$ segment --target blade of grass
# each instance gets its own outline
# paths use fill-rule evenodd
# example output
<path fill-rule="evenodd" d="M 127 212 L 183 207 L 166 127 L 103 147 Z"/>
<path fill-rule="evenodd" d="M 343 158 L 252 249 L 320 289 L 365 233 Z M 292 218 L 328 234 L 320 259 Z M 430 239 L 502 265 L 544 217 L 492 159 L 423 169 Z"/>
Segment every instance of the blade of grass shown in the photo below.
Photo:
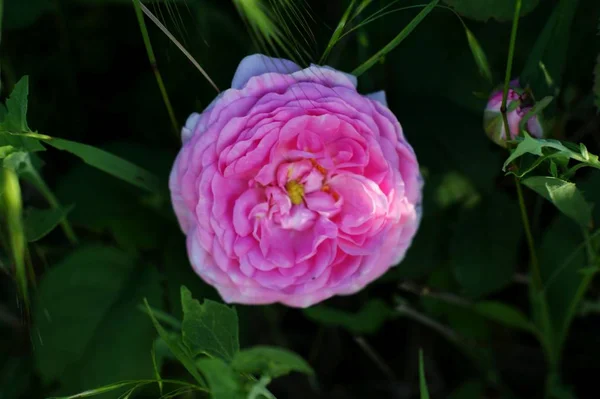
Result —
<path fill-rule="evenodd" d="M 331 51 L 341 36 L 353 10 L 357 0 L 352 0 L 344 13 L 331 37 L 324 52 L 319 60 L 319 64 L 323 64 Z"/>
<path fill-rule="evenodd" d="M 256 47 L 266 54 L 272 53 L 278 57 L 278 50 L 281 49 L 287 58 L 295 62 L 300 65 L 304 65 L 308 64 L 307 60 L 311 59 L 311 55 L 303 47 L 299 48 L 292 46 L 287 43 L 288 39 L 280 27 L 282 21 L 276 19 L 265 5 L 263 0 L 233 0 L 235 6 L 243 20 L 248 27 L 251 33 L 251 37 Z"/>
<path fill-rule="evenodd" d="M 374 65 L 383 57 L 395 48 L 406 38 L 435 7 L 440 0 L 433 0 L 391 41 L 385 46 L 365 62 L 354 70 L 352 74 L 358 77 L 361 75 Z"/>
<path fill-rule="evenodd" d="M 23 226 L 22 211 L 22 204 L 20 184 L 16 172 L 8 168 L 2 168 L 3 178 L 3 191 L 2 195 L 10 246 L 15 269 L 15 275 L 20 294 L 28 313 L 29 307 L 28 281 L 25 258 L 26 244 L 26 240 Z"/>
<path fill-rule="evenodd" d="M 220 93 L 220 90 L 207 73 L 186 49 L 154 15 L 147 7 L 138 0 L 134 0 L 144 14 L 167 36 L 188 59 L 198 70 L 206 79 L 217 92 Z M 149 44 L 149 38 L 148 41 Z"/>
<path fill-rule="evenodd" d="M 88 390 L 71 396 L 52 397 L 47 399 L 75 399 L 86 398 L 95 396 L 114 391 L 115 390 L 134 385 L 140 386 L 157 383 L 157 380 L 148 379 L 146 380 L 141 380 L 123 381 Z M 179 385 L 189 389 L 197 391 L 208 392 L 208 390 L 200 386 L 181 381 L 168 379 L 161 380 L 166 384 Z"/>
<path fill-rule="evenodd" d="M 170 120 L 174 132 L 176 137 L 180 136 L 179 124 L 176 118 L 161 75 L 157 63 L 148 32 L 141 9 L 142 5 L 139 0 L 132 0 L 134 5 L 135 12 L 149 60 L 152 70 L 154 74 Z"/>
<path fill-rule="evenodd" d="M 158 382 L 159 391 L 162 396 L 163 394 L 163 383 L 162 379 L 160 375 L 159 369 L 156 358 L 155 344 L 153 344 L 151 350 L 151 354 L 153 366 L 155 377 Z"/>
<path fill-rule="evenodd" d="M 420 398 L 423 399 L 430 399 L 430 396 L 428 390 L 425 372 L 423 355 L 423 351 L 420 347 L 419 352 L 419 376 L 420 394 Z"/>

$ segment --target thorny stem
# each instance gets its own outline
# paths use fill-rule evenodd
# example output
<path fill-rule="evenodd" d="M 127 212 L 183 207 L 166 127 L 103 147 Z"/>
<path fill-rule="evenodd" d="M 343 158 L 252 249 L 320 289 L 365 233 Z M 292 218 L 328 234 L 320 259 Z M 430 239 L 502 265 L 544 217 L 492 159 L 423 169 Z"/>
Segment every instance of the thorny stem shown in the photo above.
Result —
<path fill-rule="evenodd" d="M 150 40 L 148 31 L 144 19 L 144 17 L 139 0 L 132 0 L 133 2 L 136 15 L 142 36 L 152 70 L 154 74 L 166 108 L 176 137 L 179 137 L 179 125 L 176 118 L 161 75 L 157 65 L 156 58 Z"/>

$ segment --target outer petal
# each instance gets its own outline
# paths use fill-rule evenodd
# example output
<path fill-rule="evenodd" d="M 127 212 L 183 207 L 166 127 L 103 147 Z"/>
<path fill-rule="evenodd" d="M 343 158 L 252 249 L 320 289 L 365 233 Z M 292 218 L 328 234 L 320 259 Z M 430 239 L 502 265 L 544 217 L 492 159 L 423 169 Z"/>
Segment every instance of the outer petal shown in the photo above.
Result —
<path fill-rule="evenodd" d="M 269 57 L 261 54 L 254 54 L 244 58 L 239 64 L 232 81 L 232 88 L 235 89 L 241 90 L 252 77 L 272 72 L 277 72 L 283 74 L 290 74 L 298 71 L 302 69 L 295 63 L 289 60 Z"/>
<path fill-rule="evenodd" d="M 331 70 L 342 74 L 352 83 L 355 88 L 358 84 L 357 77 L 351 74 L 337 70 L 336 69 L 329 66 L 320 66 L 315 64 L 311 64 L 311 67 L 323 68 Z"/>
<path fill-rule="evenodd" d="M 378 102 L 383 105 L 383 106 L 388 107 L 385 91 L 381 90 L 383 91 L 379 91 L 368 94 L 366 97 Z"/>

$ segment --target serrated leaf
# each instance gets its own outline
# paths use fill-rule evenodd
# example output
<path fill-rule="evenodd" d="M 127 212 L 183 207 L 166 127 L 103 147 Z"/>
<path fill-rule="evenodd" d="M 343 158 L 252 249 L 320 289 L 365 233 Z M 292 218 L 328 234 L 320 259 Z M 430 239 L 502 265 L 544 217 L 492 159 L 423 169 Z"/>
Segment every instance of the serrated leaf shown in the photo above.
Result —
<path fill-rule="evenodd" d="M 543 156 L 542 147 L 541 143 L 525 133 L 523 139 L 514 150 L 505 162 L 503 166 L 503 171 L 505 171 L 507 166 L 511 163 L 516 159 L 528 153 L 539 156 Z"/>
<path fill-rule="evenodd" d="M 537 166 L 546 159 L 551 159 L 564 167 L 568 166 L 569 158 L 582 163 L 586 166 L 600 169 L 600 163 L 597 156 L 589 153 L 586 148 L 584 155 L 581 153 L 582 147 L 572 143 L 549 139 L 535 139 L 525 132 L 523 132 L 523 138 L 518 140 L 518 144 L 504 164 L 503 169 L 504 172 L 509 164 L 526 154 L 531 154 L 540 157 L 533 164 L 523 167 L 519 171 L 514 174 L 521 177 L 533 170 Z M 570 173 L 572 174 L 578 168 L 574 168 Z"/>
<path fill-rule="evenodd" d="M 474 304 L 474 310 L 485 317 L 495 321 L 506 326 L 531 332 L 534 332 L 534 326 L 530 320 L 519 310 L 504 303 L 495 301 L 482 301 Z"/>
<path fill-rule="evenodd" d="M 382 299 L 373 299 L 364 304 L 358 312 L 354 313 L 339 310 L 322 305 L 311 307 L 303 310 L 304 314 L 310 319 L 323 325 L 341 327 L 346 329 L 354 334 L 360 335 L 365 334 L 371 334 L 377 332 L 385 322 L 395 316 L 395 312 Z"/>
<path fill-rule="evenodd" d="M 28 76 L 23 76 L 15 85 L 9 97 L 6 101 L 6 106 L 7 112 L 0 126 L 1 130 L 17 133 L 30 131 L 27 122 L 28 94 L 29 90 L 28 84 L 29 80 Z"/>
<path fill-rule="evenodd" d="M 204 354 L 222 359 L 230 362 L 239 350 L 238 319 L 236 311 L 228 306 L 207 299 L 202 304 L 197 300 L 193 299 L 191 293 L 186 287 L 181 286 L 181 300 L 183 311 L 182 336 L 184 344 L 188 347 L 193 356 Z"/>
<path fill-rule="evenodd" d="M 515 5 L 514 1 L 500 0 L 442 0 L 456 10 L 460 14 L 466 17 L 472 18 L 477 20 L 486 21 L 491 18 L 501 21 L 508 21 L 512 20 L 515 10 Z M 532 11 L 538 4 L 540 0 L 522 0 L 521 17 Z"/>
<path fill-rule="evenodd" d="M 289 374 L 294 371 L 310 375 L 314 374 L 314 372 L 308 363 L 298 355 L 290 351 L 280 348 L 265 346 L 256 346 L 256 347 L 245 349 L 237 353 L 233 359 L 232 364 L 233 369 L 241 373 L 247 373 L 255 375 L 262 375 L 274 378 Z"/>
<path fill-rule="evenodd" d="M 146 312 L 150 317 L 155 328 L 163 342 L 167 345 L 170 351 L 175 357 L 179 361 L 202 387 L 204 384 L 204 380 L 198 371 L 193 359 L 193 355 L 190 354 L 188 349 L 177 335 L 168 333 L 159 323 L 153 313 L 151 308 L 145 299 Z"/>
<path fill-rule="evenodd" d="M 230 366 L 222 360 L 218 358 L 201 358 L 196 361 L 196 365 L 207 381 L 212 399 L 244 399 L 245 397 L 239 378 Z"/>
<path fill-rule="evenodd" d="M 582 194 L 577 188 L 575 184 L 561 179 L 545 176 L 537 176 L 524 179 L 522 183 L 553 203 L 560 211 L 582 226 L 587 227 L 591 221 L 592 213 L 591 207 L 586 201 Z"/>
<path fill-rule="evenodd" d="M 48 234 L 62 222 L 73 208 L 73 205 L 66 208 L 56 208 L 44 209 L 30 208 L 25 211 L 24 225 L 25 231 L 28 242 L 34 242 L 42 238 Z"/>

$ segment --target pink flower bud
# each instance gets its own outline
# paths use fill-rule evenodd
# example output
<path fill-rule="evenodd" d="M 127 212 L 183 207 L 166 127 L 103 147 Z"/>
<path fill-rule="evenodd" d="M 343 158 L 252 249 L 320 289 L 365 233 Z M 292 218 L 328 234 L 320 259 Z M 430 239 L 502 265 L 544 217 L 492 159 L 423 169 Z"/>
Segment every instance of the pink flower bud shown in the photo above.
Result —
<path fill-rule="evenodd" d="M 510 134 L 510 139 L 513 140 L 519 135 L 519 127 L 522 120 L 527 113 L 532 107 L 532 100 L 528 94 L 518 86 L 518 81 L 515 80 L 511 82 L 511 86 L 508 91 L 506 108 L 506 112 Z M 499 89 L 491 94 L 484 112 L 484 128 L 488 137 L 501 146 L 506 147 L 506 135 L 505 124 L 502 115 L 501 110 L 503 94 L 503 90 Z M 543 129 L 537 115 L 530 118 L 525 125 L 526 129 L 531 136 L 540 138 L 543 137 Z"/>

